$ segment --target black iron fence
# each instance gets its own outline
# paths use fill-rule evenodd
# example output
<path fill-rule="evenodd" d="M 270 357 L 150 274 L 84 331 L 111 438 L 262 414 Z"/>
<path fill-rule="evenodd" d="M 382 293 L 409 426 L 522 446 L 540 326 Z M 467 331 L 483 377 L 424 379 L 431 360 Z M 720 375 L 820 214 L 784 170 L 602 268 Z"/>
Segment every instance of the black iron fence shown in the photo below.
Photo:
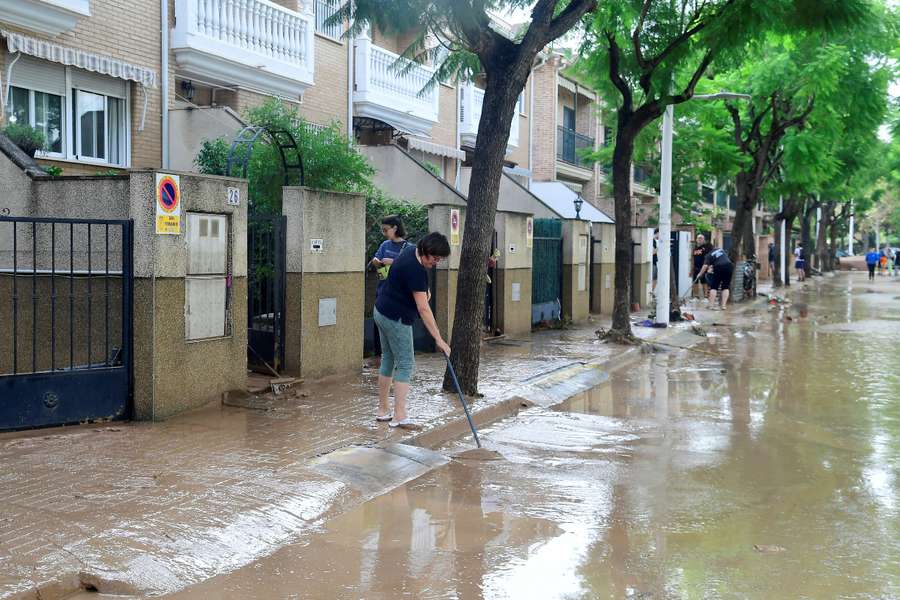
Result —
<path fill-rule="evenodd" d="M 0 336 L 0 400 L 13 400 L 0 403 L 0 430 L 125 416 L 130 397 L 132 360 L 133 228 L 132 221 L 10 217 L 0 217 Z"/>
<path fill-rule="evenodd" d="M 586 168 L 590 168 L 592 162 L 583 157 L 584 151 L 593 150 L 594 146 L 594 138 L 580 134 L 573 130 L 559 125 L 557 137 L 557 158 L 562 161 L 578 167 Z"/>

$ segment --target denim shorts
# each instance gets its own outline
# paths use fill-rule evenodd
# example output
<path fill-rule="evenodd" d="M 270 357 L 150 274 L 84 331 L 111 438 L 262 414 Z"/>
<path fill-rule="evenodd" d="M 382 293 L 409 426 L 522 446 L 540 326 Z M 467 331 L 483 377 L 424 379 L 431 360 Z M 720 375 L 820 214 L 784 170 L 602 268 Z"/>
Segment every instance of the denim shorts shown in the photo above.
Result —
<path fill-rule="evenodd" d="M 378 328 L 382 351 L 382 358 L 380 370 L 380 375 L 393 378 L 396 383 L 410 383 L 413 374 L 415 365 L 413 337 L 413 326 L 405 324 L 398 320 L 389 319 L 380 313 L 376 308 L 374 312 L 374 320 Z"/>

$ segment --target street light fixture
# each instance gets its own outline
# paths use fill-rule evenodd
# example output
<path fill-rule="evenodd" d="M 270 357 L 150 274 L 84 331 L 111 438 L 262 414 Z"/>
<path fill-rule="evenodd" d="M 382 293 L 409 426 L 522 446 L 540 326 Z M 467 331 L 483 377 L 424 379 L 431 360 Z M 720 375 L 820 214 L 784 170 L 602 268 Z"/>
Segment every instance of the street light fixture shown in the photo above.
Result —
<path fill-rule="evenodd" d="M 659 239 L 657 243 L 657 263 L 658 269 L 655 320 L 657 324 L 668 326 L 670 319 L 670 273 L 671 251 L 670 247 L 671 225 L 671 187 L 672 165 L 672 143 L 674 123 L 674 106 L 670 104 L 666 106 L 663 119 L 663 130 L 661 156 L 660 202 L 659 215 Z M 751 95 L 731 92 L 720 92 L 715 94 L 693 95 L 693 99 L 707 100 L 734 99 L 751 99 Z"/>
<path fill-rule="evenodd" d="M 573 201 L 575 207 L 576 213 L 576 220 L 580 220 L 580 211 L 583 205 L 584 199 L 578 195 Z"/>

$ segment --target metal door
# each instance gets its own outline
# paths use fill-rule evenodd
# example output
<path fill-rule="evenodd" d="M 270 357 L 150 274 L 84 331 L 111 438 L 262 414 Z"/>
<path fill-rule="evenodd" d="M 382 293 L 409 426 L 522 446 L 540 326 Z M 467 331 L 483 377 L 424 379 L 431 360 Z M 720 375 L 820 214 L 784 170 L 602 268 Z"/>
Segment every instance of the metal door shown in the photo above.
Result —
<path fill-rule="evenodd" d="M 97 220 L 17 217 L 0 217 L 0 348 L 0 431 L 128 418 L 132 411 L 133 365 L 133 222 L 129 220 Z"/>
<path fill-rule="evenodd" d="M 286 236 L 286 217 L 279 215 L 250 215 L 247 234 L 248 246 L 248 365 L 252 369 L 267 373 L 279 372 L 283 369 L 285 358 L 285 332 Z"/>
<path fill-rule="evenodd" d="M 561 297 L 563 272 L 562 267 L 563 254 L 562 221 L 558 219 L 534 219 L 532 287 L 532 324 L 544 321 L 561 319 Z"/>

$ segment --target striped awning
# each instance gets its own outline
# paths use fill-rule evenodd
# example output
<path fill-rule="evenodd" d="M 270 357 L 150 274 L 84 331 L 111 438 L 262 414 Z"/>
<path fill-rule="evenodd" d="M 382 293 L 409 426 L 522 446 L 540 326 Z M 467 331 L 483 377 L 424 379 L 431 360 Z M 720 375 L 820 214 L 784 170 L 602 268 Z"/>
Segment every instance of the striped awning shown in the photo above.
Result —
<path fill-rule="evenodd" d="M 446 157 L 461 160 L 465 160 L 466 156 L 464 151 L 449 146 L 443 145 L 413 137 L 408 137 L 408 146 L 410 150 L 417 150 L 438 156 Z"/>
<path fill-rule="evenodd" d="M 9 52 L 13 53 L 20 52 L 34 57 L 112 77 L 136 82 L 146 87 L 156 88 L 157 84 L 157 73 L 153 70 L 107 56 L 92 53 L 14 32 L 0 30 L 0 35 L 6 38 Z"/>

